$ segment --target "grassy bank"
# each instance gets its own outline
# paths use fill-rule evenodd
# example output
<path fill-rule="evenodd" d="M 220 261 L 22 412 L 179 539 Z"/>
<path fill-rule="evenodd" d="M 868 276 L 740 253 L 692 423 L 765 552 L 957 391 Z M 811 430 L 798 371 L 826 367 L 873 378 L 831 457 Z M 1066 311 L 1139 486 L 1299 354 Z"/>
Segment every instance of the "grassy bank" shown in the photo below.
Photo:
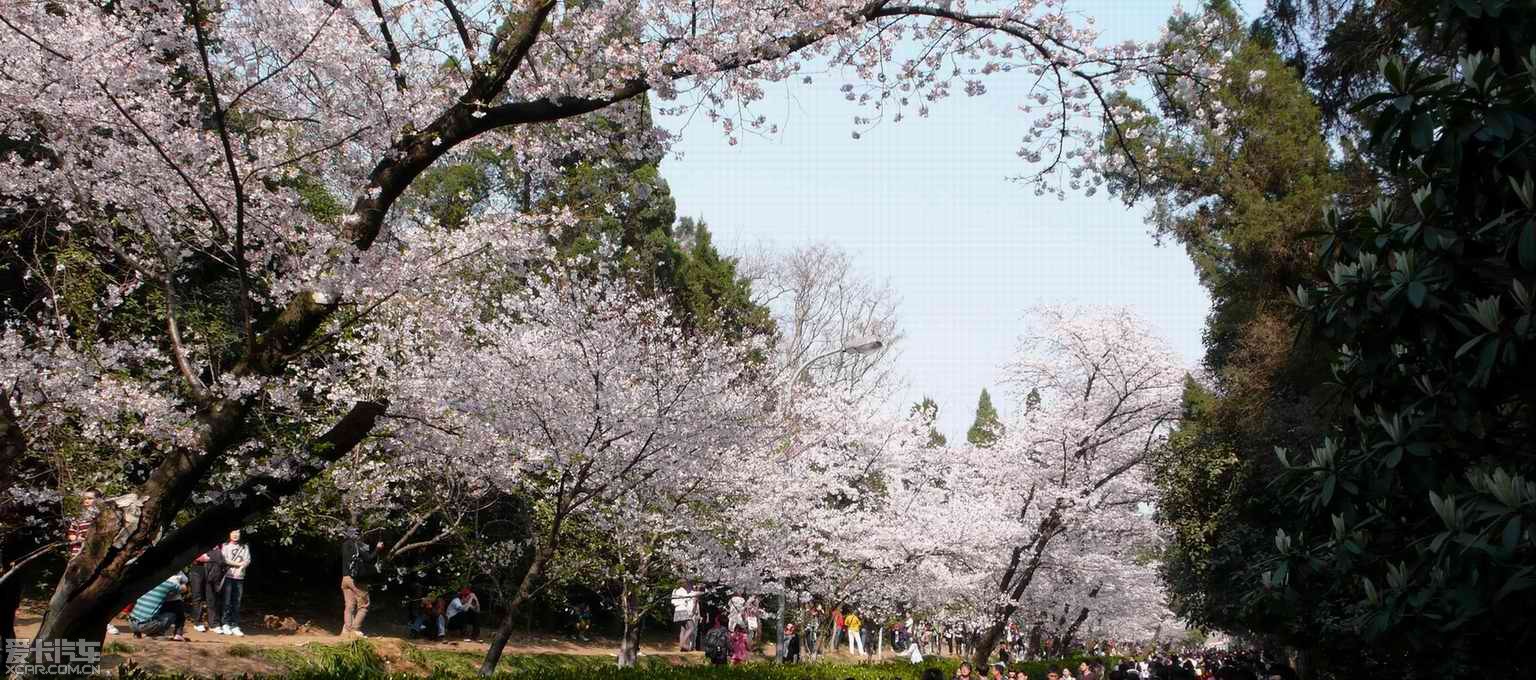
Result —
<path fill-rule="evenodd" d="M 874 664 L 854 664 L 827 662 L 791 665 L 780 665 L 764 662 L 722 667 L 676 663 L 664 658 L 642 657 L 639 668 L 617 669 L 607 657 L 552 654 L 504 656 L 496 677 L 506 680 L 852 680 L 917 680 L 926 668 L 939 668 L 946 678 L 951 677 L 960 660 L 952 659 L 931 660 L 919 665 L 896 661 Z M 340 645 L 318 643 L 290 648 L 231 647 L 227 654 L 258 656 L 285 670 L 275 676 L 305 680 L 467 680 L 476 676 L 482 657 L 478 652 L 424 649 L 404 643 L 381 646 L 367 640 Z M 120 680 L 191 680 L 192 674 L 148 670 L 128 664 L 117 669 Z M 1043 678 L 1048 669 L 1066 666 L 1075 669 L 1084 658 L 1067 659 L 1016 664 L 1012 667 L 1025 671 L 1033 678 Z"/>

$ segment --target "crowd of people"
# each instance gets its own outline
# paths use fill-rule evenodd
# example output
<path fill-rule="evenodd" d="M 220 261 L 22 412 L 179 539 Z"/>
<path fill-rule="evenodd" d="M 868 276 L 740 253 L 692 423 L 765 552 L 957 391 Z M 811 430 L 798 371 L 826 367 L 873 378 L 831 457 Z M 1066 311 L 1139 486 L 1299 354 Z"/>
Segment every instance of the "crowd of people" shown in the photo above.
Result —
<path fill-rule="evenodd" d="M 962 662 L 952 680 L 1295 680 L 1295 672 L 1282 662 L 1254 653 L 1207 651 L 1186 654 L 1154 653 L 1138 646 L 1094 641 L 1084 650 L 1093 656 L 1117 656 L 1123 659 L 1110 669 L 1099 663 L 1081 662 L 1077 668 L 1060 667 L 1033 678 L 1015 667 L 1020 660 L 1059 657 L 1066 649 L 1048 636 L 1028 635 L 1017 624 L 1008 626 L 995 651 L 996 662 L 980 670 Z M 241 604 L 253 555 L 237 528 L 222 542 L 197 555 L 193 562 L 144 593 L 125 611 L 132 635 L 183 641 L 188 620 L 196 631 L 241 637 Z M 882 625 L 869 626 L 856 609 L 845 604 L 825 608 L 810 598 L 788 613 L 794 620 L 782 621 L 783 643 L 776 651 L 779 660 L 790 664 L 844 647 L 854 657 L 869 657 L 871 646 L 883 647 L 887 634 L 893 652 L 917 665 L 929 656 L 967 657 L 973 653 L 986 629 L 979 621 L 918 621 L 908 612 Z M 679 625 L 678 641 L 681 652 L 701 651 L 713 665 L 746 663 L 769 628 L 764 622 L 778 617 L 764 608 L 761 596 L 734 591 L 705 617 L 705 589 L 684 581 L 671 595 L 673 621 Z M 341 549 L 342 636 L 366 637 L 361 628 L 370 608 L 372 584 L 380 577 L 385 544 L 364 542 L 356 530 L 346 530 Z M 481 603 L 473 589 L 466 586 L 446 595 L 421 597 L 410 617 L 407 630 L 414 637 L 442 640 L 451 632 L 462 632 L 466 641 L 479 640 Z M 79 554 L 98 511 L 99 494 L 93 489 L 81 495 L 82 513 L 68 525 L 66 538 L 71 556 Z M 925 680 L 946 680 L 931 667 L 924 674 Z M 586 610 L 578 630 L 590 625 L 590 610 Z M 830 624 L 824 650 L 820 626 Z M 112 498 L 119 507 L 132 504 L 132 499 Z M 109 634 L 122 633 L 110 625 Z"/>
<path fill-rule="evenodd" d="M 241 626 L 241 606 L 246 590 L 246 578 L 253 561 L 251 546 L 242 541 L 240 529 L 230 530 L 227 540 L 202 552 L 189 564 L 140 596 L 125 610 L 131 635 L 185 642 L 187 624 L 197 631 L 237 637 L 246 636 Z M 339 635 L 366 637 L 361 628 L 371 606 L 371 586 L 381 575 L 384 543 L 366 544 L 355 529 L 345 531 L 341 551 L 342 626 Z M 463 633 L 466 641 L 479 639 L 481 606 L 478 596 L 468 585 L 449 595 L 423 597 L 409 624 L 410 633 L 425 638 L 444 639 L 450 631 Z M 93 488 L 80 495 L 81 510 L 66 527 L 66 543 L 71 558 L 79 554 L 100 510 L 100 494 Z M 132 512 L 135 500 L 124 497 L 108 499 L 122 511 Z M 117 626 L 108 624 L 108 635 L 124 634 Z"/>
<path fill-rule="evenodd" d="M 1056 667 L 1033 676 L 1004 662 L 993 663 L 983 671 L 973 668 L 969 662 L 962 662 L 953 676 L 949 679 L 938 668 L 928 668 L 922 675 L 923 680 L 1295 680 L 1298 676 L 1293 669 L 1282 661 L 1266 659 L 1262 654 L 1254 652 L 1201 651 L 1182 655 L 1159 653 L 1121 659 L 1111 667 L 1100 661 L 1081 661 L 1075 669 L 1066 666 Z"/>
<path fill-rule="evenodd" d="M 187 568 L 174 574 L 137 599 L 128 612 L 130 631 L 136 637 L 162 637 L 175 641 L 185 641 L 185 627 L 189 618 L 195 630 L 239 637 L 245 636 L 240 625 L 240 611 L 247 571 L 252 562 L 250 546 L 241 542 L 241 533 L 238 529 L 230 532 L 227 541 L 200 553 Z M 109 634 L 120 633 L 115 627 L 109 627 Z"/>
<path fill-rule="evenodd" d="M 979 670 L 964 662 L 951 680 L 1295 680 L 1296 674 L 1285 662 L 1256 653 L 1206 650 L 1182 654 L 1131 643 L 1096 640 L 1081 646 L 1037 632 L 1032 635 L 1013 622 L 993 652 L 995 662 Z M 783 648 L 778 660 L 788 663 L 842 649 L 856 657 L 870 657 L 871 644 L 883 646 L 886 639 L 895 655 L 920 665 L 929 656 L 967 657 L 973 654 L 986 631 L 981 622 L 964 620 L 920 621 L 907 612 L 882 626 L 866 624 L 856 609 L 843 605 L 825 608 L 811 599 L 789 612 L 783 625 Z M 760 640 L 761 619 L 776 616 L 763 610 L 760 597 L 731 592 L 725 603 L 706 613 L 705 600 L 710 591 L 684 581 L 671 595 L 673 620 L 678 626 L 680 651 L 700 651 L 713 665 L 742 664 L 750 659 L 752 646 Z M 1075 649 L 1093 657 L 1122 659 L 1110 666 L 1094 661 L 1079 662 L 1076 667 L 1058 667 L 1033 676 L 1019 667 L 1024 660 L 1058 658 Z M 945 680 L 937 669 L 929 668 L 923 678 Z M 832 626 L 824 641 L 819 634 L 823 621 Z"/>

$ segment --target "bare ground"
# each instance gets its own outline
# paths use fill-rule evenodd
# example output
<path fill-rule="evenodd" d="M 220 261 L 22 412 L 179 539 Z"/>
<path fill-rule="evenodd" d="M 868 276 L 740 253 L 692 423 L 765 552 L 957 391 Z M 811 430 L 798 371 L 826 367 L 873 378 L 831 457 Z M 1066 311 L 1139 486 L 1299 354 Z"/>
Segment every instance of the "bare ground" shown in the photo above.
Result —
<path fill-rule="evenodd" d="M 343 636 L 302 623 L 297 631 L 269 628 L 259 621 L 243 626 L 244 637 L 219 635 L 211 631 L 199 633 L 188 626 L 185 642 L 135 637 L 130 633 L 126 618 L 121 616 L 113 621 L 121 634 L 108 635 L 104 643 L 103 670 L 110 671 L 128 660 L 147 669 L 182 672 L 201 676 L 282 673 L 288 668 L 278 660 L 284 656 L 295 657 L 304 653 L 301 647 L 315 643 L 334 645 L 351 641 L 354 636 Z M 408 648 L 470 653 L 482 657 L 488 646 L 484 641 L 447 640 L 442 642 L 404 638 L 387 626 L 381 626 L 381 633 L 368 636 L 378 654 L 396 671 L 427 671 L 409 659 Z M 506 655 L 538 655 L 549 654 L 614 657 L 619 641 L 599 638 L 584 642 L 549 635 L 515 634 L 505 651 Z M 668 647 L 665 642 L 643 642 L 641 656 L 661 658 L 673 664 L 702 663 L 701 653 L 678 653 L 674 642 Z M 34 605 L 23 607 L 18 613 L 18 637 L 27 638 L 35 635 L 41 620 L 41 610 Z M 293 651 L 295 655 L 283 655 L 282 650 Z"/>

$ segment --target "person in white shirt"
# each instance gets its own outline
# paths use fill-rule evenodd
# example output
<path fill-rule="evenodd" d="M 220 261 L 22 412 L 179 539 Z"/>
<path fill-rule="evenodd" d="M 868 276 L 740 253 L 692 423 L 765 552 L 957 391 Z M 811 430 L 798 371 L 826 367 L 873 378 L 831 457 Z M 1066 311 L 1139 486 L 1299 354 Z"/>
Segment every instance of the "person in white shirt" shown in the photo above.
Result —
<path fill-rule="evenodd" d="M 243 636 L 239 623 L 240 605 L 243 594 L 246 572 L 251 562 L 251 552 L 248 545 L 241 543 L 241 531 L 237 528 L 229 533 L 229 541 L 221 546 L 221 552 L 227 569 L 222 587 L 223 593 L 222 624 L 217 632 L 224 635 Z"/>
<path fill-rule="evenodd" d="M 680 651 L 689 652 L 694 650 L 694 640 L 696 636 L 699 611 L 698 594 L 690 589 L 690 583 L 684 582 L 673 591 L 671 599 L 674 611 L 673 622 L 681 624 L 679 635 L 679 645 Z"/>
<path fill-rule="evenodd" d="M 446 624 L 448 629 L 466 628 L 471 631 L 471 637 L 463 638 L 466 642 L 479 639 L 479 630 L 478 617 L 480 606 L 477 595 L 467 586 L 461 589 L 448 605 L 445 613 L 446 617 Z"/>
<path fill-rule="evenodd" d="M 738 627 L 746 628 L 746 619 L 745 612 L 747 604 L 747 600 L 738 593 L 733 593 L 728 602 L 728 607 L 729 613 L 727 629 L 733 631 Z"/>

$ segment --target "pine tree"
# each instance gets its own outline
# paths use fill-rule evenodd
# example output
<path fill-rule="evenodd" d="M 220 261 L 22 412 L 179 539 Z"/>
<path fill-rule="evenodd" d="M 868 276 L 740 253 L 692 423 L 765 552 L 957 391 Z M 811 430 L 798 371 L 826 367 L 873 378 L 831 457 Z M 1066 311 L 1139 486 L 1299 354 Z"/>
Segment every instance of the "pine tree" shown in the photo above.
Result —
<path fill-rule="evenodd" d="M 926 446 L 930 448 L 939 448 L 947 445 L 947 437 L 937 430 L 935 426 L 939 412 L 939 408 L 935 400 L 925 395 L 923 400 L 913 406 L 912 413 L 919 417 L 928 430 L 928 438 Z"/>
<path fill-rule="evenodd" d="M 992 402 L 988 392 L 984 387 L 980 395 L 974 421 L 967 433 L 967 440 L 976 446 L 985 447 L 990 446 L 1000 438 L 1003 432 L 1003 426 L 999 419 L 998 413 Z"/>

